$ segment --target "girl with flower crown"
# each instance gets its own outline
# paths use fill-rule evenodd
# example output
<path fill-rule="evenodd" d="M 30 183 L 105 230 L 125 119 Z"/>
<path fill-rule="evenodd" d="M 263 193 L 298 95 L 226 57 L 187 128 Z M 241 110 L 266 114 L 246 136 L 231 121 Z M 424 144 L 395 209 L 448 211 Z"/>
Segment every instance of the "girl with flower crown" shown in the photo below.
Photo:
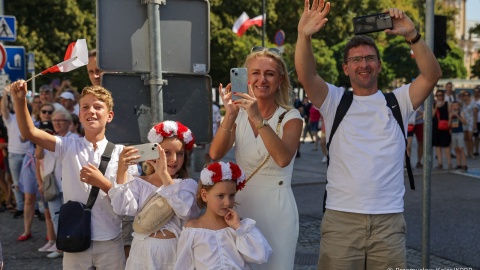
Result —
<path fill-rule="evenodd" d="M 131 146 L 126 146 L 120 155 L 116 183 L 108 192 L 114 212 L 120 215 L 136 216 L 133 227 L 134 231 L 132 244 L 126 264 L 126 269 L 173 269 L 176 259 L 176 251 L 178 239 L 183 225 L 186 220 L 198 216 L 199 210 L 195 203 L 195 195 L 197 187 L 196 181 L 188 177 L 187 164 L 188 155 L 185 151 L 192 150 L 194 139 L 190 129 L 178 122 L 170 121 L 165 121 L 151 128 L 147 139 L 152 143 L 156 143 L 160 154 L 158 160 L 148 160 L 142 165 L 145 176 L 135 177 L 128 174 L 126 170 L 129 165 L 136 164 L 135 160 L 139 158 L 138 149 Z"/>
<path fill-rule="evenodd" d="M 200 208 L 206 208 L 205 213 L 197 219 L 192 219 L 187 222 L 180 236 L 177 251 L 177 261 L 174 269 L 181 270 L 195 269 L 199 270 L 206 269 L 212 270 L 231 269 L 251 269 L 249 263 L 260 264 L 265 263 L 273 252 L 262 233 L 255 226 L 256 222 L 248 218 L 241 220 L 237 212 L 232 209 L 235 204 L 235 194 L 245 186 L 245 175 L 238 165 L 231 162 L 216 162 L 207 166 L 201 173 L 197 193 L 197 203 Z"/>

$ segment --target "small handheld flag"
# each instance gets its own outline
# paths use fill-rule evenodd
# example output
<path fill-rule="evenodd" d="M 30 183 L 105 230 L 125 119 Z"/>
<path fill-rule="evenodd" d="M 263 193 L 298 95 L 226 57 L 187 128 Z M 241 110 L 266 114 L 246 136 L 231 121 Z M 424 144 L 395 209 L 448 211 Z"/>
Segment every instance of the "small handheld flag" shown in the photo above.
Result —
<path fill-rule="evenodd" d="M 87 45 L 85 39 L 78 39 L 77 41 L 69 44 L 64 58 L 64 61 L 49 68 L 41 72 L 35 76 L 25 81 L 27 82 L 38 76 L 43 75 L 48 73 L 63 72 L 68 72 L 85 65 L 88 64 L 88 50 Z"/>

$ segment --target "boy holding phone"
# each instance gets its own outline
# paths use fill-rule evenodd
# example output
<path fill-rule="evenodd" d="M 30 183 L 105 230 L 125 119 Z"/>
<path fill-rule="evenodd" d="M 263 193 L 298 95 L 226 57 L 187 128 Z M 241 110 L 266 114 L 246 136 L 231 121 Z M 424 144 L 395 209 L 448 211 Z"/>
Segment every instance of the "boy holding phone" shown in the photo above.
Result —
<path fill-rule="evenodd" d="M 85 131 L 85 138 L 57 137 L 35 127 L 28 113 L 26 97 L 27 91 L 27 84 L 21 80 L 12 84 L 10 90 L 14 103 L 19 128 L 22 136 L 52 152 L 57 159 L 63 164 L 62 173 L 62 184 L 64 201 L 72 200 L 86 204 L 91 187 L 88 183 L 97 178 L 106 178 L 105 185 L 99 186 L 100 190 L 92 211 L 92 243 L 89 249 L 83 252 L 73 253 L 64 253 L 63 269 L 89 269 L 93 267 L 99 269 L 124 269 L 125 259 L 121 234 L 121 218 L 114 213 L 107 194 L 109 189 L 114 183 L 118 166 L 119 155 L 124 147 L 116 144 L 104 176 L 98 169 L 103 153 L 108 141 L 105 136 L 106 124 L 113 120 L 113 99 L 110 92 L 101 86 L 93 86 L 84 88 L 80 98 L 80 113 L 79 117 Z M 130 166 L 128 171 L 132 174 L 138 174 L 136 166 Z"/>
<path fill-rule="evenodd" d="M 405 147 L 405 136 L 387 104 L 385 97 L 378 88 L 378 78 L 382 68 L 382 64 L 377 46 L 372 38 L 360 35 L 354 37 L 346 44 L 342 67 L 344 72 L 350 79 L 353 95 L 351 104 L 329 145 L 329 165 L 327 171 L 327 194 L 324 213 L 321 226 L 322 233 L 318 269 L 334 270 L 339 269 L 393 269 L 406 268 L 405 226 L 403 197 L 405 192 L 403 163 Z M 319 109 L 325 120 L 327 137 L 331 131 L 337 109 L 344 94 L 344 89 L 327 83 L 316 72 L 316 64 L 312 47 L 312 36 L 325 26 L 331 3 L 320 0 L 313 0 L 312 8 L 307 0 L 298 25 L 298 36 L 295 54 L 295 65 L 299 81 L 304 87 L 313 105 Z M 391 7 L 388 12 L 393 21 L 393 29 L 384 30 L 388 34 L 403 36 L 413 51 L 420 74 L 412 83 L 399 87 L 393 91 L 403 118 L 403 127 L 407 126 L 408 119 L 430 94 L 442 73 L 439 65 L 433 53 L 422 39 L 409 17 L 400 10 Z"/>

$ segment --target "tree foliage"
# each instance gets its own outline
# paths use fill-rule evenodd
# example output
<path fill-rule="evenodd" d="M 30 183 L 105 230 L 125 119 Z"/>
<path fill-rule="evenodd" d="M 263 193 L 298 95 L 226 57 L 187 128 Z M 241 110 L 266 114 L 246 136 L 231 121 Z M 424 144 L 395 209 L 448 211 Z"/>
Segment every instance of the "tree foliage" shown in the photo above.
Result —
<path fill-rule="evenodd" d="M 5 14 L 16 16 L 18 25 L 18 38 L 14 45 L 24 45 L 27 51 L 35 52 L 37 72 L 61 61 L 67 44 L 79 38 L 86 38 L 90 49 L 96 46 L 96 33 L 95 0 L 80 1 L 72 0 L 16 0 L 14 1 L 5 1 Z M 349 38 L 353 36 L 352 17 L 382 12 L 389 7 L 398 7 L 406 13 L 424 35 L 425 2 L 420 0 L 371 0 L 359 1 L 347 0 L 332 2 L 327 25 L 313 37 L 313 50 L 317 65 L 317 72 L 327 81 L 338 85 L 349 86 L 349 79 L 344 74 L 342 69 L 343 49 Z M 236 19 L 245 11 L 251 18 L 262 14 L 262 0 L 210 0 L 210 74 L 214 88 L 220 83 L 226 85 L 229 81 L 229 68 L 243 65 L 245 57 L 253 46 L 262 44 L 262 28 L 253 26 L 241 37 L 236 36 L 231 29 Z M 267 0 L 266 5 L 266 24 L 265 47 L 275 47 L 273 40 L 276 32 L 281 29 L 285 32 L 284 56 L 293 84 L 298 84 L 297 77 L 294 67 L 294 53 L 297 34 L 297 25 L 304 8 L 304 1 Z M 389 86 L 394 79 L 399 78 L 409 81 L 418 73 L 415 62 L 410 56 L 408 45 L 399 37 L 391 37 L 382 32 L 370 34 L 376 41 L 381 53 L 382 63 L 382 72 L 379 78 L 379 87 L 382 89 Z M 465 76 L 465 69 L 458 60 L 461 53 L 451 43 L 452 50 L 448 56 L 440 61 L 445 75 L 458 76 Z M 47 75 L 40 79 L 38 85 L 48 82 L 55 77 L 69 77 L 78 88 L 88 84 L 88 80 L 85 67 L 70 73 L 58 75 Z M 443 14 L 451 18 L 457 11 L 437 2 L 435 9 L 437 14 Z M 448 19 L 448 38 L 453 41 L 454 35 L 453 19 Z"/>
<path fill-rule="evenodd" d="M 5 1 L 5 13 L 9 15 L 15 15 L 17 22 L 17 41 L 12 44 L 24 46 L 27 52 L 33 52 L 35 55 L 35 68 L 38 73 L 53 65 L 62 61 L 68 44 L 78 39 L 85 38 L 89 48 L 95 48 L 96 40 L 95 1 L 57 0 L 39 0 L 33 1 L 18 0 L 14 1 Z M 44 83 L 50 83 L 52 78 L 61 76 L 70 79 L 75 86 L 82 87 L 89 84 L 87 73 L 85 68 L 81 68 L 67 74 L 44 75 L 38 78 L 36 85 L 39 86 Z"/>

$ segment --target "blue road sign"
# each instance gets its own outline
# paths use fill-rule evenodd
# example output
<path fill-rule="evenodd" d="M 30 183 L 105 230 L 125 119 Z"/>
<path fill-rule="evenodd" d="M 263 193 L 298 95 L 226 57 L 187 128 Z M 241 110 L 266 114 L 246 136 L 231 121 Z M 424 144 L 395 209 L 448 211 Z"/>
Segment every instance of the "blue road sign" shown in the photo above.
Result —
<path fill-rule="evenodd" d="M 19 79 L 26 79 L 26 69 L 25 48 L 22 46 L 5 46 L 7 54 L 7 61 L 4 67 L 5 74 L 8 74 L 11 81 L 15 81 Z"/>
<path fill-rule="evenodd" d="M 16 30 L 16 20 L 15 16 L 9 16 L 4 15 L 0 16 L 0 41 L 16 41 L 16 35 L 17 37 Z"/>

